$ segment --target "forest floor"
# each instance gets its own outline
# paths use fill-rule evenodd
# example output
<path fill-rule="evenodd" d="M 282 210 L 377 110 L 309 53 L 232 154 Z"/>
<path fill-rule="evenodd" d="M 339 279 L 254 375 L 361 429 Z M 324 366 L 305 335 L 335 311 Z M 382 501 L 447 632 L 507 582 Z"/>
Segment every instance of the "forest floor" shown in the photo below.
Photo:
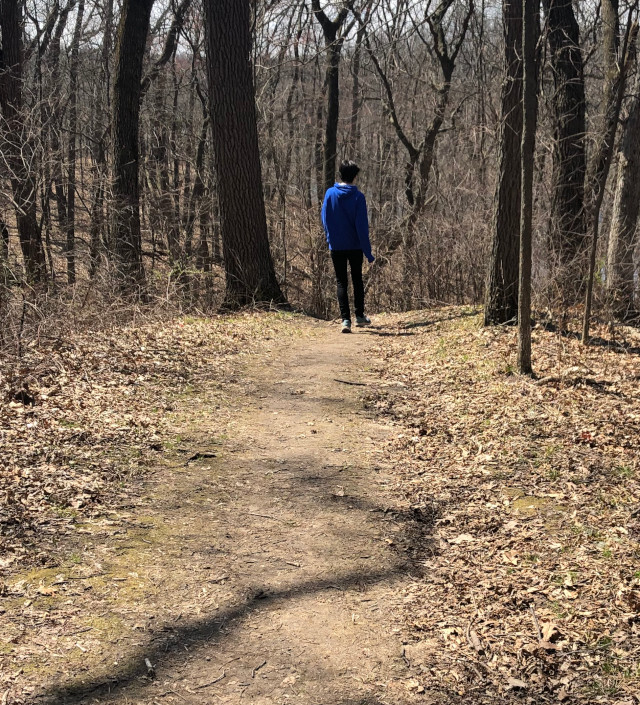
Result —
<path fill-rule="evenodd" d="M 534 380 L 514 375 L 515 331 L 509 328 L 483 329 L 474 309 L 452 308 L 375 318 L 373 327 L 342 336 L 337 326 L 295 315 L 263 314 L 173 322 L 44 341 L 27 348 L 19 364 L 0 360 L 4 400 L 0 410 L 0 704 L 37 703 L 229 703 L 333 705 L 385 705 L 481 703 L 637 703 L 640 690 L 640 335 L 627 328 L 585 350 L 573 337 L 534 328 Z"/>

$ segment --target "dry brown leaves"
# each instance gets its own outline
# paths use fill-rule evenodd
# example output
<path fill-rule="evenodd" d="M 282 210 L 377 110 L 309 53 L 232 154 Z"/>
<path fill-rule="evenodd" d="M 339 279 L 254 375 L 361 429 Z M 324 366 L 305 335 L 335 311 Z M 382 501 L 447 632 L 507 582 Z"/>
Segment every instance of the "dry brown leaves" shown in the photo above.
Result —
<path fill-rule="evenodd" d="M 0 573 L 26 564 L 47 563 L 60 534 L 73 534 L 79 518 L 127 501 L 130 489 L 127 480 L 139 473 L 163 448 L 166 413 L 172 410 L 172 399 L 206 378 L 223 382 L 231 361 L 239 355 L 247 355 L 284 323 L 279 315 L 247 314 L 235 318 L 183 319 L 141 327 L 130 327 L 45 340 L 28 348 L 20 360 L 0 358 Z"/>
<path fill-rule="evenodd" d="M 515 375 L 516 331 L 510 328 L 482 329 L 479 316 L 461 308 L 403 316 L 394 320 L 398 337 L 386 339 L 378 349 L 380 373 L 391 391 L 370 395 L 369 404 L 398 423 L 398 432 L 386 452 L 396 471 L 396 490 L 416 509 L 435 510 L 434 553 L 423 557 L 423 575 L 404 590 L 407 658 L 418 668 L 413 690 L 454 702 L 493 703 L 497 701 L 630 704 L 640 702 L 640 482 L 638 460 L 640 433 L 640 335 L 625 328 L 626 343 L 584 348 L 577 340 L 535 327 L 533 354 L 537 381 Z"/>

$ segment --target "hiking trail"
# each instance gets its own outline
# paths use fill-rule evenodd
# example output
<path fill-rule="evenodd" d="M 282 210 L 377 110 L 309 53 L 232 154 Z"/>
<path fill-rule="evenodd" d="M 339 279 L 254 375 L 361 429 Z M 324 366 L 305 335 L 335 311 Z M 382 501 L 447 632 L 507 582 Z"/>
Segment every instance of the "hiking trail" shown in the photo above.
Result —
<path fill-rule="evenodd" d="M 171 456 L 143 482 L 139 502 L 123 516 L 129 528 L 104 546 L 96 545 L 97 573 L 93 593 L 95 615 L 86 632 L 78 635 L 78 647 L 85 652 L 101 651 L 102 663 L 76 672 L 61 665 L 49 690 L 36 702 L 59 703 L 248 703 L 270 705 L 291 702 L 318 705 L 411 702 L 412 695 L 399 683 L 410 675 L 393 614 L 400 598 L 396 587 L 417 570 L 396 539 L 405 528 L 402 514 L 391 511 L 396 500 L 387 493 L 382 446 L 391 429 L 367 413 L 361 398 L 376 376 L 368 370 L 367 349 L 385 332 L 372 328 L 341 336 L 334 325 L 306 320 L 292 324 L 290 337 L 249 358 L 223 386 L 202 384 L 192 396 L 176 400 L 174 414 L 178 442 Z"/>

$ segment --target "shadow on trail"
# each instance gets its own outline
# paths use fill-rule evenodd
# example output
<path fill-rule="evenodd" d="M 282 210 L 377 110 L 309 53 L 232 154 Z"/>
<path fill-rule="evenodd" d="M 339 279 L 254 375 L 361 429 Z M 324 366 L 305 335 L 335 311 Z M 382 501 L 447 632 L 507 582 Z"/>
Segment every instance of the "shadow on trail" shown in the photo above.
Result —
<path fill-rule="evenodd" d="M 376 571 L 357 571 L 341 577 L 307 581 L 282 590 L 269 591 L 266 587 L 256 587 L 248 597 L 241 603 L 216 612 L 213 616 L 191 621 L 175 629 L 165 636 L 160 636 L 155 642 L 139 647 L 134 655 L 114 673 L 90 676 L 80 684 L 50 690 L 39 698 L 40 702 L 50 705 L 71 705 L 80 703 L 90 696 L 92 702 L 107 702 L 117 695 L 127 696 L 127 691 L 149 684 L 145 659 L 149 659 L 159 672 L 179 657 L 184 657 L 185 647 L 197 648 L 208 643 L 216 643 L 223 639 L 230 628 L 229 622 L 248 618 L 258 612 L 265 611 L 285 601 L 330 590 L 345 590 L 351 587 L 361 587 L 387 581 L 399 580 L 405 575 L 407 563 L 398 563 L 384 570 Z"/>
<path fill-rule="evenodd" d="M 240 628 L 245 620 L 259 613 L 271 610 L 286 602 L 333 590 L 345 591 L 355 587 L 361 590 L 383 582 L 394 583 L 425 569 L 415 562 L 437 552 L 430 537 L 437 514 L 437 508 L 413 509 L 408 510 L 377 505 L 364 497 L 349 495 L 341 496 L 330 493 L 331 478 L 317 474 L 309 475 L 295 473 L 288 476 L 289 481 L 297 485 L 301 494 L 306 494 L 308 502 L 343 511 L 359 511 L 375 517 L 384 529 L 384 524 L 400 526 L 400 530 L 392 533 L 393 541 L 388 547 L 390 552 L 389 566 L 377 569 L 352 571 L 343 575 L 308 580 L 280 589 L 271 589 L 267 583 L 242 589 L 246 596 L 239 601 L 206 617 L 192 620 L 179 626 L 164 624 L 164 632 L 157 632 L 147 644 L 139 646 L 115 672 L 90 674 L 75 684 L 52 689 L 40 696 L 38 701 L 47 705 L 74 705 L 86 702 L 99 703 L 144 696 L 141 690 L 150 684 L 144 659 L 149 659 L 161 677 L 163 670 L 169 668 L 184 657 L 185 651 L 222 643 L 233 630 Z M 335 705 L 381 705 L 377 699 L 341 701 Z"/>
<path fill-rule="evenodd" d="M 368 327 L 358 331 L 358 334 L 374 335 L 381 337 L 402 337 L 411 336 L 416 335 L 409 331 L 399 331 L 391 332 L 387 330 L 382 329 L 373 327 Z"/>
<path fill-rule="evenodd" d="M 220 648 L 252 619 L 290 603 L 334 591 L 362 590 L 381 584 L 393 585 L 426 568 L 416 561 L 436 552 L 431 535 L 439 507 L 412 508 L 385 506 L 366 496 L 375 469 L 356 466 L 343 476 L 337 464 L 318 466 L 318 458 L 311 453 L 301 453 L 288 458 L 287 467 L 279 470 L 262 490 L 266 498 L 291 498 L 301 522 L 317 516 L 319 508 L 330 513 L 359 512 L 362 521 L 346 524 L 354 531 L 362 532 L 365 523 L 374 522 L 378 531 L 372 531 L 364 538 L 378 542 L 370 557 L 377 559 L 371 567 L 356 565 L 325 577 L 329 572 L 280 587 L 272 586 L 267 578 L 257 574 L 255 581 L 243 586 L 229 600 L 230 604 L 203 616 L 184 621 L 168 621 L 158 626 L 145 643 L 134 646 L 121 656 L 119 666 L 102 665 L 80 676 L 72 683 L 50 688 L 39 696 L 38 702 L 50 705 L 78 705 L 82 703 L 134 702 L 156 695 L 156 689 L 148 675 L 146 659 L 155 667 L 160 682 L 174 667 L 181 665 L 187 652 L 193 655 L 208 647 Z M 357 697 L 353 694 L 336 692 L 336 705 L 383 705 L 379 699 Z M 327 530 L 343 533 L 342 539 L 348 551 L 359 545 L 357 535 L 344 535 L 345 525 L 330 522 Z M 344 495 L 334 492 L 337 477 L 345 477 L 347 489 Z M 343 399 L 327 396 L 321 398 L 323 405 L 343 404 Z M 238 470 L 228 481 L 243 479 L 246 473 L 255 473 L 252 465 L 250 470 Z M 299 399 L 303 406 L 315 400 L 305 395 Z M 256 528 L 260 524 L 249 521 L 244 528 Z M 248 506 L 239 503 L 239 511 L 248 512 Z M 233 491 L 222 481 L 221 491 Z M 330 563 L 330 570 L 335 570 L 335 563 Z"/>
<path fill-rule="evenodd" d="M 480 310 L 474 310 L 470 311 L 460 312 L 454 315 L 440 317 L 436 317 L 430 320 L 418 321 L 406 324 L 402 327 L 406 330 L 410 330 L 416 328 L 424 328 L 429 327 L 438 323 L 477 316 Z"/>

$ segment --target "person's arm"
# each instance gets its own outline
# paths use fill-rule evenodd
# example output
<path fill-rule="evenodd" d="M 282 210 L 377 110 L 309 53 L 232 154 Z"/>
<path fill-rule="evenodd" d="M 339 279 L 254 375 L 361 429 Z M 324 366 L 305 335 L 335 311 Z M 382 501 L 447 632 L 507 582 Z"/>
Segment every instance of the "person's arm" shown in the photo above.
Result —
<path fill-rule="evenodd" d="M 322 207 L 321 212 L 321 218 L 323 227 L 325 232 L 325 236 L 328 244 L 329 244 L 329 236 L 327 227 L 326 222 L 326 208 L 328 200 L 328 190 L 324 198 Z"/>
<path fill-rule="evenodd" d="M 369 234 L 369 228 L 366 201 L 364 195 L 360 193 L 356 205 L 356 216 L 355 225 L 361 248 L 369 263 L 373 262 L 376 258 L 372 255 Z"/>

